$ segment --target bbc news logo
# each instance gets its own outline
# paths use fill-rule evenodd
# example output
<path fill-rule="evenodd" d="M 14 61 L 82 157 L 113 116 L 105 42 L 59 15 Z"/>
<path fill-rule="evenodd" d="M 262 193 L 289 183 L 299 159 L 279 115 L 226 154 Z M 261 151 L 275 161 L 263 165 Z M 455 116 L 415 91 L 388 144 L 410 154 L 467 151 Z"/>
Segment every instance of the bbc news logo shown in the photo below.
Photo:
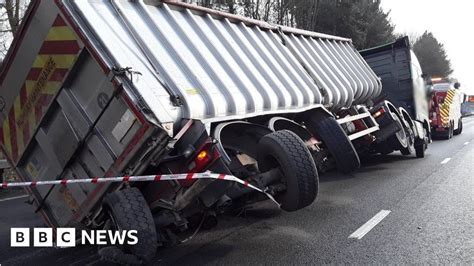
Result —
<path fill-rule="evenodd" d="M 118 231 L 112 230 L 81 230 L 80 239 L 76 237 L 76 228 L 56 228 L 56 238 L 54 239 L 53 228 L 33 228 L 33 235 L 30 234 L 31 230 L 30 228 L 11 228 L 11 240 L 10 247 L 30 247 L 32 242 L 34 247 L 75 247 L 78 240 L 83 245 L 135 245 L 138 243 L 137 230 L 122 230 Z"/>

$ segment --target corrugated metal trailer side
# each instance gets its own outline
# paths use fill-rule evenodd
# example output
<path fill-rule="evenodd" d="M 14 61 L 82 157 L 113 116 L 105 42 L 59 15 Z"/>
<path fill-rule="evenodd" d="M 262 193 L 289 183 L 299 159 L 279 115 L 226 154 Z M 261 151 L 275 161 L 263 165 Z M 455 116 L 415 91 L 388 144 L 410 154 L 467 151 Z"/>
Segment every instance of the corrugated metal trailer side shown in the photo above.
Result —
<path fill-rule="evenodd" d="M 355 140 L 380 129 L 367 111 L 359 115 L 357 105 L 367 103 L 381 92 L 381 82 L 355 49 L 349 39 L 273 25 L 180 2 L 164 1 L 87 1 L 63 0 L 64 6 L 100 53 L 106 55 L 112 64 L 122 67 L 129 67 L 143 74 L 133 83 L 139 93 L 144 96 L 144 101 L 158 122 L 174 122 L 177 130 L 180 119 L 194 119 L 204 122 L 209 130 L 219 123 L 231 120 L 274 116 L 278 115 L 292 117 L 316 110 L 336 114 L 341 110 L 354 109 L 352 113 L 344 112 L 342 123 L 352 123 L 356 120 L 364 119 L 356 132 L 348 132 L 350 140 Z M 355 154 L 354 148 L 348 142 L 349 149 Z M 305 123 L 300 118 L 298 123 Z"/>
<path fill-rule="evenodd" d="M 167 134 L 150 125 L 135 107 L 133 95 L 127 93 L 127 84 L 122 84 L 122 76 L 128 72 L 109 69 L 95 59 L 93 50 L 75 30 L 53 1 L 34 1 L 30 8 L 20 36 L 16 40 L 5 61 L 1 76 L 0 96 L 3 100 L 1 140 L 3 150 L 24 181 L 39 181 L 59 179 L 77 179 L 117 175 L 134 164 L 143 150 L 137 150 L 152 137 L 166 142 Z M 109 184 L 85 184 L 77 186 L 30 187 L 30 193 L 35 197 L 35 204 L 52 227 L 78 224 L 85 217 L 89 215 L 91 210 L 106 191 L 111 188 Z M 158 146 L 163 144 L 156 141 Z"/>
<path fill-rule="evenodd" d="M 361 57 L 349 41 L 341 41 L 330 39 L 318 38 L 301 35 L 289 34 L 284 34 L 285 45 L 290 48 L 293 53 L 304 66 L 305 69 L 323 90 L 325 97 L 325 102 L 333 111 L 337 111 L 342 108 L 347 108 L 359 104 L 363 104 L 380 94 L 381 88 L 381 83 L 372 70 Z"/>
<path fill-rule="evenodd" d="M 260 116 L 267 113 L 278 113 L 297 112 L 323 104 L 330 109 L 336 110 L 365 102 L 380 93 L 380 82 L 347 39 L 283 28 L 182 3 L 173 2 L 117 1 L 72 1 L 63 1 L 77 22 L 90 30 L 94 41 L 106 50 L 120 66 L 130 66 L 143 74 L 135 84 L 141 94 L 149 96 L 145 99 L 160 121 L 167 122 L 171 119 L 189 118 L 212 122 L 247 117 Z M 180 99 L 184 105 L 174 107 L 176 97 Z"/>

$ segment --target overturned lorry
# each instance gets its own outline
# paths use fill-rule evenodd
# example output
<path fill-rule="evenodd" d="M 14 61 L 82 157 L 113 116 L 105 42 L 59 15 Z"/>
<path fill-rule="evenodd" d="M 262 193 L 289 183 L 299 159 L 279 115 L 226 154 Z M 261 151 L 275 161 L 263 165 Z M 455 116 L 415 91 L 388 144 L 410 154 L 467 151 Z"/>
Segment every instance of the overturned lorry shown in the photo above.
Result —
<path fill-rule="evenodd" d="M 163 1 L 110 1 L 59 0 L 55 1 L 32 1 L 21 27 L 4 62 L 0 76 L 2 124 L 1 147 L 22 180 L 32 182 L 28 190 L 38 211 L 50 227 L 107 228 L 138 230 L 138 245 L 119 247 L 120 251 L 103 252 L 104 257 L 120 254 L 144 262 L 152 259 L 158 246 L 177 244 L 188 232 L 215 225 L 215 215 L 266 198 L 263 194 L 234 182 L 193 178 L 194 173 L 210 172 L 232 176 L 256 186 L 279 202 L 283 210 L 295 211 L 312 204 L 318 193 L 318 170 L 332 160 L 343 173 L 359 168 L 359 153 L 400 131 L 401 125 L 390 126 L 387 133 L 378 139 L 372 134 L 382 129 L 375 119 L 380 115 L 371 103 L 381 92 L 381 82 L 348 39 L 278 26 L 183 3 Z M 100 182 L 103 176 L 168 175 L 168 179 L 155 182 L 130 182 L 116 183 Z M 64 180 L 63 185 L 35 186 L 45 180 Z M 90 178 L 92 182 L 66 186 L 68 180 L 80 180 Z M 174 174 L 188 174 L 188 179 L 171 180 Z"/>

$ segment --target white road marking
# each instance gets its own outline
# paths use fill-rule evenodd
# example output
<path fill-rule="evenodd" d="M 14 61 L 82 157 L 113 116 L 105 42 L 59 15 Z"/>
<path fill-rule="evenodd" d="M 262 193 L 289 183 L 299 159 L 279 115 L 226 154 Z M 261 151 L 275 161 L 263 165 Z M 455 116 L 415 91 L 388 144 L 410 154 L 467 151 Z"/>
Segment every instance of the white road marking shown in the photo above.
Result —
<path fill-rule="evenodd" d="M 27 195 L 20 195 L 22 196 L 18 196 L 2 199 L 0 199 L 0 202 L 8 201 L 18 199 L 25 198 L 29 196 Z"/>
<path fill-rule="evenodd" d="M 470 142 L 465 142 L 464 145 L 468 145 L 469 143 Z"/>
<path fill-rule="evenodd" d="M 387 216 L 391 211 L 389 210 L 382 210 L 354 232 L 347 238 L 350 238 L 361 239 L 371 230 Z"/>
<path fill-rule="evenodd" d="M 448 158 L 444 159 L 441 163 L 441 164 L 445 164 L 449 162 L 451 159 L 452 158 Z"/>

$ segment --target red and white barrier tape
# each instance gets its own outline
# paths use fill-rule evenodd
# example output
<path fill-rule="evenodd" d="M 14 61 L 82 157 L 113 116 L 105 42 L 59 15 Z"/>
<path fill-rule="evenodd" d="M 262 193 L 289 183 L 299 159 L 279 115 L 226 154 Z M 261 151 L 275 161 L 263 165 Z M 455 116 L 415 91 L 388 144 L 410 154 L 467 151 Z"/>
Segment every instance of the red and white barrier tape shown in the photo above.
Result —
<path fill-rule="evenodd" d="M 15 182 L 9 183 L 5 182 L 1 184 L 1 188 L 5 189 L 15 187 L 32 187 L 50 185 L 59 185 L 66 186 L 72 184 L 87 183 L 98 184 L 96 183 L 119 182 L 134 182 L 157 181 L 185 180 L 204 179 L 210 179 L 225 180 L 235 182 L 264 194 L 272 201 L 279 206 L 280 205 L 271 194 L 243 180 L 231 175 L 219 174 L 218 174 L 208 172 L 204 173 L 173 174 L 165 175 L 158 175 L 136 176 L 112 177 L 82 179 L 68 179 L 56 180 L 42 181 L 20 182 Z"/>

